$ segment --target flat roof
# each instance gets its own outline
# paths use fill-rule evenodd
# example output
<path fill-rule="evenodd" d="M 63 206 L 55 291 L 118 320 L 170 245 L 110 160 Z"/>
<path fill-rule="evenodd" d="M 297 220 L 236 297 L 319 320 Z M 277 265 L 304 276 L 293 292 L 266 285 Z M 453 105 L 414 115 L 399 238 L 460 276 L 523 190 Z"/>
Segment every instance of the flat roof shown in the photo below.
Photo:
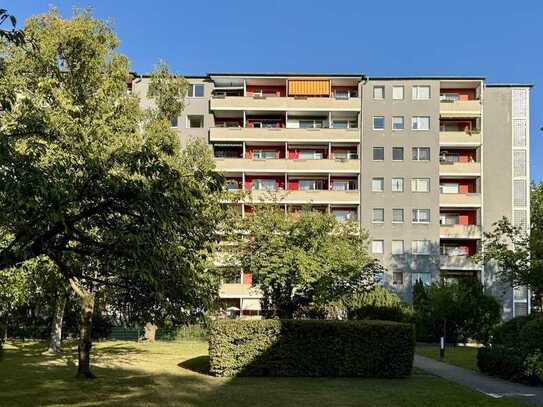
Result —
<path fill-rule="evenodd" d="M 219 76 L 252 77 L 344 77 L 363 78 L 366 76 L 361 73 L 317 73 L 297 72 L 299 73 L 291 72 L 210 72 L 207 76 Z"/>
<path fill-rule="evenodd" d="M 487 86 L 485 87 L 525 87 L 532 88 L 534 85 L 530 83 L 490 83 L 485 85 Z"/>
<path fill-rule="evenodd" d="M 486 78 L 483 76 L 368 76 L 367 78 L 370 80 L 483 80 Z"/>

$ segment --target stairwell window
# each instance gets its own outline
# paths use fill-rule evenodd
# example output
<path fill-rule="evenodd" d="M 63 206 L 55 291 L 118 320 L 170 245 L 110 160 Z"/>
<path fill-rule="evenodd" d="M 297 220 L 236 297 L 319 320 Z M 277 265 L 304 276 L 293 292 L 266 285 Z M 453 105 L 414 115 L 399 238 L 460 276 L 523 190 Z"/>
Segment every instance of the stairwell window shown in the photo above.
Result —
<path fill-rule="evenodd" d="M 204 117 L 201 115 L 190 115 L 188 116 L 187 117 L 187 128 L 203 128 L 204 126 Z"/>
<path fill-rule="evenodd" d="M 412 212 L 412 223 L 425 224 L 429 224 L 430 222 L 430 209 L 413 209 Z"/>
<path fill-rule="evenodd" d="M 429 100 L 430 98 L 430 86 L 413 86 L 412 89 L 412 99 L 415 100 Z"/>
<path fill-rule="evenodd" d="M 414 130 L 425 131 L 430 130 L 430 117 L 428 116 L 413 116 L 412 119 L 412 130 Z"/>
<path fill-rule="evenodd" d="M 190 97 L 204 97 L 204 85 L 202 84 L 189 84 L 187 92 L 187 96 Z"/>

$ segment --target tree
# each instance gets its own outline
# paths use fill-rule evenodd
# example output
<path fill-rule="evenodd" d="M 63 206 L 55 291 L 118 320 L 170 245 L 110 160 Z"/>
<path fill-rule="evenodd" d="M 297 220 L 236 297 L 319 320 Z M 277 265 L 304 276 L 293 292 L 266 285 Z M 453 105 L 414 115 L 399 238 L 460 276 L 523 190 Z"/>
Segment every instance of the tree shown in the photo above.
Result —
<path fill-rule="evenodd" d="M 17 45 L 22 45 L 25 39 L 23 31 L 16 29 L 17 22 L 15 16 L 9 14 L 6 9 L 0 9 L 0 27 L 6 22 L 10 23 L 12 28 L 7 30 L 0 28 L 0 36 L 0 40 L 5 40 L 13 43 Z"/>
<path fill-rule="evenodd" d="M 289 318 L 306 306 L 321 306 L 333 303 L 348 294 L 356 291 L 372 288 L 376 280 L 376 274 L 383 271 L 378 262 L 367 254 L 367 236 L 356 223 L 340 224 L 334 216 L 306 209 L 298 213 L 286 215 L 284 211 L 273 205 L 256 205 L 253 213 L 243 219 L 240 226 L 232 229 L 245 232 L 235 236 L 237 245 L 231 261 L 242 265 L 244 271 L 252 273 L 254 283 L 264 292 L 263 307 L 267 315 Z"/>
<path fill-rule="evenodd" d="M 160 64 L 151 80 L 150 90 L 155 104 L 147 111 L 140 110 L 138 99 L 127 92 L 126 83 L 129 74 L 127 58 L 115 51 L 119 42 L 107 23 L 97 20 L 87 11 L 77 12 L 71 19 L 63 19 L 54 11 L 30 18 L 24 26 L 24 34 L 33 40 L 33 47 L 20 47 L 12 43 L 1 43 L 5 74 L 0 79 L 0 101 L 15 101 L 0 113 L 0 269 L 7 269 L 44 256 L 55 263 L 62 278 L 80 299 L 78 377 L 91 378 L 90 363 L 92 319 L 96 294 L 105 287 L 135 306 L 142 318 L 160 318 L 166 311 L 181 319 L 194 309 L 201 313 L 215 306 L 219 280 L 209 272 L 206 262 L 214 250 L 216 227 L 222 216 L 220 195 L 223 178 L 215 172 L 213 162 L 205 145 L 193 144 L 181 152 L 178 136 L 170 129 L 170 118 L 182 109 L 187 85 L 183 78 L 172 76 L 164 64 Z"/>

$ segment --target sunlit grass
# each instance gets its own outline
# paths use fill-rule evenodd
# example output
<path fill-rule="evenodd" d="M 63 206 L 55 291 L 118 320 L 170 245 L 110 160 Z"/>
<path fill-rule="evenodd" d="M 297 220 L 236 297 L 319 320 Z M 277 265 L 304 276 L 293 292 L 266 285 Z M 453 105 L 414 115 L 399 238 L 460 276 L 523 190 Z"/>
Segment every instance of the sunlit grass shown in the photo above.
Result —
<path fill-rule="evenodd" d="M 445 357 L 443 361 L 450 364 L 474 371 L 479 371 L 477 367 L 477 354 L 478 348 L 465 346 L 447 346 L 445 349 Z M 436 345 L 418 345 L 416 348 L 416 353 L 433 359 L 440 360 L 439 355 L 439 347 Z"/>

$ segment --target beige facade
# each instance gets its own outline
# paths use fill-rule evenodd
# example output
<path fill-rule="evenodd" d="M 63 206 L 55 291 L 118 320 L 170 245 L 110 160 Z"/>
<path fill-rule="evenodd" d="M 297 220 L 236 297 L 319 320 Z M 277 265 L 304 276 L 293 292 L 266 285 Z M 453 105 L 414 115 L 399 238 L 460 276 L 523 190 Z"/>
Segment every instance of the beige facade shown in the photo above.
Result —
<path fill-rule="evenodd" d="M 212 73 L 205 76 L 187 78 L 192 90 L 182 115 L 173 121 L 184 145 L 194 138 L 209 142 L 218 170 L 223 173 L 232 187 L 249 192 L 249 198 L 241 204 L 243 213 L 255 202 L 270 202 L 268 189 L 275 189 L 273 201 L 287 209 L 309 203 L 335 214 L 339 219 L 356 218 L 370 234 L 370 250 L 386 267 L 383 284 L 409 301 L 414 282 L 477 277 L 496 295 L 503 300 L 505 317 L 526 313 L 529 308 L 526 289 L 507 290 L 496 280 L 496 270 L 475 263 L 471 257 L 478 248 L 483 234 L 491 229 L 494 222 L 504 216 L 525 227 L 529 224 L 529 85 L 487 85 L 482 77 L 366 77 L 356 74 L 304 75 L 288 74 Z M 220 295 L 233 310 L 238 309 L 240 316 L 253 317 L 258 315 L 259 290 L 251 286 L 251 278 L 240 270 L 239 277 L 223 286 Z M 145 107 L 153 103 L 147 96 L 148 77 L 137 77 L 133 83 L 133 92 L 140 97 Z"/>

